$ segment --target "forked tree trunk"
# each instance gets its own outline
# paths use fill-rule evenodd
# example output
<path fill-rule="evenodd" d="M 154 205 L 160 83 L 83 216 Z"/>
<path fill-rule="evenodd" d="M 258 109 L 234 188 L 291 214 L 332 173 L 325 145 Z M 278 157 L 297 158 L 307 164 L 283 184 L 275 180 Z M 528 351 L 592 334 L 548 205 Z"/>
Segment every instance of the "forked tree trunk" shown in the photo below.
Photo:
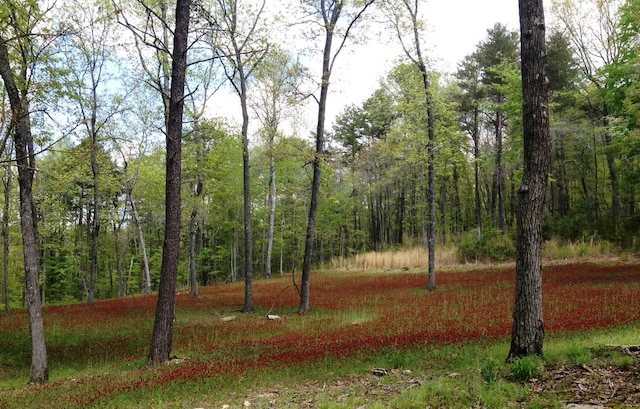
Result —
<path fill-rule="evenodd" d="M 542 273 L 541 250 L 542 241 L 541 224 L 547 187 L 547 178 L 550 165 L 551 151 L 551 140 L 549 126 L 548 99 L 548 84 L 545 65 L 546 60 L 543 0 L 520 0 L 521 53 L 522 63 L 524 161 L 522 181 L 518 194 L 516 252 L 516 283 L 511 344 L 508 359 L 535 354 L 542 356 L 543 350 L 544 330 L 542 308 Z"/>

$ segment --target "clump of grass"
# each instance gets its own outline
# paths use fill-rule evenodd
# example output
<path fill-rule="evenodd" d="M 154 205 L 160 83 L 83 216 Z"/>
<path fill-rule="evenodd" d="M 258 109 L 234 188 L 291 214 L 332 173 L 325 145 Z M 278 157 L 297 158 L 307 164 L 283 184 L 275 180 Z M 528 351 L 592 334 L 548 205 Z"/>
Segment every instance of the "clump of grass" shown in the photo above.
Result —
<path fill-rule="evenodd" d="M 597 240 L 592 237 L 591 238 L 574 241 L 562 241 L 554 238 L 544 242 L 542 252 L 544 260 L 596 259 L 616 257 L 614 246 L 609 242 L 605 240 Z"/>
<path fill-rule="evenodd" d="M 536 377 L 541 373 L 542 367 L 542 359 L 538 356 L 534 355 L 530 355 L 520 358 L 514 359 L 510 364 L 510 369 L 512 374 L 517 380 L 522 381 L 527 381 L 532 379 Z"/>
<path fill-rule="evenodd" d="M 498 372 L 500 367 L 500 363 L 493 357 L 490 357 L 485 359 L 481 365 L 480 369 L 480 373 L 483 380 L 488 384 L 492 384 L 498 380 Z"/>

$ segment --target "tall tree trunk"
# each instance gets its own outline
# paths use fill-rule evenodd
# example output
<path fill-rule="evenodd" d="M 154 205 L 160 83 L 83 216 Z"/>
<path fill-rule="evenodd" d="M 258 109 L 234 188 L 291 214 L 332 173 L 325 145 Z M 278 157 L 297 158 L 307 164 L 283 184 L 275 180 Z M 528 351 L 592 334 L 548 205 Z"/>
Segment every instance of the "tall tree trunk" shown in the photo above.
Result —
<path fill-rule="evenodd" d="M 426 67 L 421 53 L 416 21 L 414 20 L 414 32 L 417 54 L 418 67 L 422 75 L 423 84 L 427 107 L 427 127 L 428 133 L 427 156 L 428 169 L 427 173 L 428 203 L 429 220 L 427 232 L 428 234 L 428 282 L 427 286 L 429 290 L 435 289 L 435 249 L 436 219 L 435 184 L 434 152 L 435 142 L 433 108 L 433 104 L 430 87 L 430 81 Z"/>
<path fill-rule="evenodd" d="M 190 214 L 189 233 L 189 278 L 190 298 L 196 298 L 198 294 L 197 272 L 196 259 L 197 231 L 197 225 L 198 207 L 194 205 Z"/>
<path fill-rule="evenodd" d="M 9 313 L 10 309 L 8 285 L 9 257 L 9 234 L 8 230 L 9 224 L 10 196 L 12 177 L 11 168 L 7 166 L 4 168 L 6 173 L 3 178 L 4 196 L 4 200 L 1 231 L 3 254 L 3 299 L 5 312 Z"/>
<path fill-rule="evenodd" d="M 542 355 L 543 351 L 544 330 L 542 308 L 542 271 L 541 248 L 542 242 L 541 225 L 547 187 L 547 179 L 550 166 L 551 150 L 551 140 L 549 126 L 548 97 L 548 82 L 546 74 L 546 57 L 543 0 L 520 0 L 521 56 L 523 99 L 523 130 L 524 150 L 522 183 L 519 190 L 516 245 L 516 283 L 511 344 L 508 359 L 534 354 Z"/>
<path fill-rule="evenodd" d="M 505 209 L 503 195 L 504 197 L 504 180 L 502 159 L 503 153 L 503 135 L 504 113 L 497 110 L 496 115 L 495 131 L 496 139 L 496 148 L 494 182 L 495 195 L 494 196 L 496 201 L 494 203 L 496 206 L 495 210 L 496 212 L 495 216 L 498 229 L 504 232 L 506 225 Z M 499 103 L 503 103 L 504 96 L 500 95 Z"/>
<path fill-rule="evenodd" d="M 253 260 L 252 249 L 253 245 L 252 234 L 252 224 L 250 182 L 250 170 L 249 155 L 248 132 L 248 126 L 249 118 L 247 104 L 247 80 L 244 75 L 243 70 L 240 70 L 241 74 L 240 84 L 241 90 L 240 94 L 242 113 L 243 166 L 243 170 L 244 224 L 244 250 L 245 272 L 244 276 L 245 282 L 245 286 L 243 312 L 249 312 L 253 310 L 252 293 Z"/>
<path fill-rule="evenodd" d="M 118 298 L 123 298 L 125 294 L 125 290 L 123 278 L 122 252 L 120 244 L 120 233 L 121 223 L 119 226 L 114 219 L 113 223 L 114 245 L 114 249 L 116 260 L 116 276 L 117 294 Z"/>
<path fill-rule="evenodd" d="M 100 226 L 99 203 L 98 174 L 98 167 L 96 153 L 97 136 L 95 129 L 95 110 L 92 119 L 92 129 L 90 153 L 91 166 L 93 181 L 93 197 L 92 212 L 93 214 L 91 227 L 91 244 L 90 267 L 90 280 L 87 301 L 87 305 L 91 306 L 93 302 L 94 298 L 98 264 L 99 234 Z"/>
<path fill-rule="evenodd" d="M 178 263 L 180 241 L 181 199 L 181 150 L 185 76 L 187 64 L 187 46 L 189 27 L 190 0 L 177 0 L 176 9 L 176 20 L 175 24 L 169 112 L 167 124 L 166 149 L 166 193 L 165 227 L 160 282 L 153 330 L 148 360 L 148 364 L 158 364 L 169 360 L 172 342 L 172 328 L 175 312 L 175 291 Z"/>
<path fill-rule="evenodd" d="M 324 154 L 324 128 L 326 113 L 326 107 L 331 71 L 331 63 L 332 45 L 335 26 L 340 16 L 342 10 L 343 2 L 339 2 L 335 4 L 329 22 L 326 14 L 322 16 L 325 18 L 325 42 L 323 56 L 320 95 L 318 102 L 318 110 L 316 134 L 316 144 L 315 155 L 312 163 L 313 169 L 313 174 L 311 188 L 311 193 L 305 238 L 305 246 L 302 270 L 300 302 L 298 311 L 301 315 L 309 310 L 309 294 L 310 272 L 312 259 L 313 239 L 315 231 L 315 219 L 317 210 L 320 184 L 322 155 Z"/>
<path fill-rule="evenodd" d="M 145 241 L 141 223 L 139 217 L 134 199 L 132 195 L 132 188 L 127 180 L 127 187 L 126 191 L 127 199 L 131 207 L 132 216 L 140 245 L 142 269 L 143 273 L 143 290 L 145 294 L 149 294 L 151 291 L 151 283 L 148 259 L 146 249 Z"/>
<path fill-rule="evenodd" d="M 12 72 L 7 45 L 5 38 L 0 38 L 0 75 L 3 80 L 13 114 L 12 121 L 14 128 L 14 143 L 18 173 L 18 178 L 20 202 L 20 211 L 25 277 L 25 283 L 29 317 L 29 326 L 32 352 L 30 381 L 34 383 L 44 383 L 48 378 L 48 367 L 39 288 L 39 255 L 37 231 L 37 213 L 32 191 L 35 162 L 28 98 L 26 90 L 19 90 Z M 27 77 L 26 68 L 22 68 L 21 78 L 24 82 Z"/>
<path fill-rule="evenodd" d="M 270 161 L 269 174 L 269 192 L 268 196 L 269 218 L 267 233 L 267 245 L 265 263 L 265 275 L 268 279 L 271 275 L 271 271 L 274 235 L 276 204 L 276 180 L 275 161 L 273 151 L 273 135 L 270 138 L 270 150 L 269 157 Z"/>
<path fill-rule="evenodd" d="M 482 219 L 480 187 L 480 166 L 479 162 L 480 158 L 480 133 L 479 135 L 478 116 L 479 110 L 476 106 L 474 109 L 474 118 L 473 133 L 472 137 L 474 146 L 473 148 L 474 156 L 474 161 L 475 203 L 476 233 L 476 237 L 478 241 L 481 239 L 482 233 Z"/>
<path fill-rule="evenodd" d="M 299 311 L 301 315 L 309 310 L 309 286 L 315 228 L 315 221 L 318 204 L 321 172 L 321 165 L 324 153 L 324 128 L 326 116 L 326 106 L 331 74 L 334 63 L 349 35 L 349 31 L 366 10 L 375 0 L 366 0 L 354 14 L 341 38 L 342 41 L 336 52 L 332 54 L 332 46 L 336 27 L 346 1 L 334 1 L 329 5 L 325 4 L 325 0 L 319 0 L 320 8 L 325 34 L 325 40 L 323 52 L 322 69 L 320 91 L 320 97 L 318 101 L 318 110 L 316 134 L 316 149 L 313 163 L 313 174 L 311 188 L 311 193 L 305 238 L 305 243 L 302 272 Z"/>

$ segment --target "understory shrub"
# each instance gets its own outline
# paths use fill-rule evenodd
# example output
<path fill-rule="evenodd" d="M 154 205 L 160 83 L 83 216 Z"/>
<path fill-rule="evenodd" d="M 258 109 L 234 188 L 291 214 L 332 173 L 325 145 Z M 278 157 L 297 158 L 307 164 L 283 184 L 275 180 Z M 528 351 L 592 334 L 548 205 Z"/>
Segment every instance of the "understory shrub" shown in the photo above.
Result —
<path fill-rule="evenodd" d="M 462 261 L 502 262 L 515 259 L 515 246 L 512 238 L 506 235 L 498 229 L 490 229 L 483 232 L 479 240 L 474 232 L 465 236 L 458 246 L 458 255 Z"/>

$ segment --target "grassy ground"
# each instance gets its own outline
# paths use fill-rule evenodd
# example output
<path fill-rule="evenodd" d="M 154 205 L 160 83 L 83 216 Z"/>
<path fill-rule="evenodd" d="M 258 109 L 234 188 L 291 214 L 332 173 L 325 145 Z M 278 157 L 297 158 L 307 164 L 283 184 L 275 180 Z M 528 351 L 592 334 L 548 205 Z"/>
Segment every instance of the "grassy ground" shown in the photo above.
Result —
<path fill-rule="evenodd" d="M 197 300 L 178 294 L 173 350 L 178 359 L 157 368 L 144 367 L 155 306 L 153 295 L 94 303 L 93 308 L 82 305 L 51 306 L 44 309 L 51 382 L 42 386 L 27 386 L 30 359 L 27 321 L 24 311 L 0 316 L 0 408 L 75 408 L 95 407 L 130 408 L 203 408 L 242 407 L 247 403 L 254 407 L 374 408 L 475 407 L 558 407 L 573 396 L 569 386 L 541 386 L 531 380 L 552 380 L 562 368 L 600 367 L 635 368 L 635 358 L 619 353 L 602 353 L 605 344 L 637 344 L 640 327 L 640 264 L 580 264 L 545 266 L 543 287 L 546 331 L 545 359 L 504 364 L 507 353 L 513 292 L 513 267 L 486 267 L 473 270 L 439 272 L 436 292 L 425 291 L 426 275 L 420 268 L 382 271 L 317 272 L 312 275 L 311 312 L 304 316 L 295 314 L 298 296 L 289 276 L 254 282 L 255 313 L 240 314 L 243 290 L 241 282 L 202 288 Z M 267 320 L 267 314 L 279 314 L 280 320 Z"/>

